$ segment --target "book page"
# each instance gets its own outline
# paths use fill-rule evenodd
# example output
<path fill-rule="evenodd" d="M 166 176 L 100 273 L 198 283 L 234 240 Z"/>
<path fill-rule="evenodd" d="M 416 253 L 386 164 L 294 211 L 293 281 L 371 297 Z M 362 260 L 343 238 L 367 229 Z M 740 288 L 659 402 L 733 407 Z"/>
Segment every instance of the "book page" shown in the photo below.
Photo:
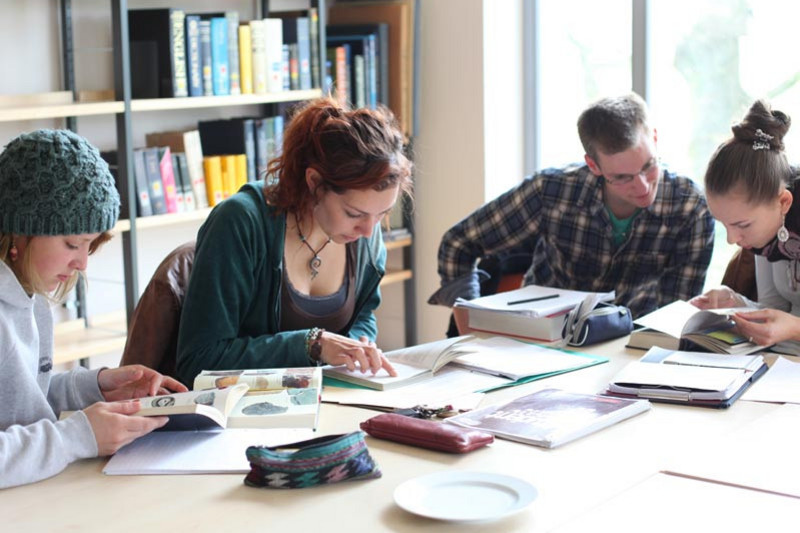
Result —
<path fill-rule="evenodd" d="M 319 408 L 319 390 L 315 388 L 295 388 L 266 391 L 252 391 L 240 399 L 228 416 L 227 428 L 240 428 L 315 427 Z"/>
<path fill-rule="evenodd" d="M 764 363 L 763 357 L 750 355 L 734 355 L 674 350 L 669 350 L 653 346 L 640 360 L 641 362 L 671 364 L 716 368 L 730 368 L 755 371 Z"/>
<path fill-rule="evenodd" d="M 248 446 L 255 445 L 272 446 L 305 440 L 313 437 L 313 431 L 309 429 L 230 429 L 226 430 L 196 432 L 188 431 L 158 431 L 150 433 L 125 446 L 110 458 L 102 472 L 107 475 L 182 474 L 248 473 L 250 469 L 245 453 Z"/>
<path fill-rule="evenodd" d="M 395 362 L 419 368 L 436 371 L 447 362 L 457 355 L 457 352 L 465 353 L 465 350 L 470 350 L 470 348 L 462 347 L 463 342 L 475 338 L 471 336 L 460 336 L 408 347 L 386 352 L 385 355 L 394 366 Z"/>
<path fill-rule="evenodd" d="M 457 357 L 451 363 L 478 371 L 486 372 L 516 380 L 525 377 L 561 371 L 585 365 L 591 361 L 584 356 L 568 353 L 502 337 L 491 337 L 491 338 L 472 341 L 464 345 L 475 348 L 475 352 Z"/>
<path fill-rule="evenodd" d="M 399 389 L 386 391 L 331 387 L 324 387 L 322 394 L 323 402 L 391 408 L 409 408 L 418 405 L 424 405 L 432 407 L 440 407 L 451 404 L 456 408 L 471 409 L 477 406 L 483 396 L 474 392 L 508 383 L 507 379 L 480 373 L 472 372 L 456 367 L 446 366 L 436 375 L 430 379 L 407 385 Z"/>
<path fill-rule="evenodd" d="M 655 330 L 672 336 L 676 338 L 680 338 L 688 318 L 701 310 L 687 302 L 681 300 L 677 300 L 635 320 L 635 324 Z"/>
<path fill-rule="evenodd" d="M 768 371 L 744 393 L 741 399 L 751 401 L 774 402 L 800 404 L 800 363 L 794 358 L 778 357 Z"/>

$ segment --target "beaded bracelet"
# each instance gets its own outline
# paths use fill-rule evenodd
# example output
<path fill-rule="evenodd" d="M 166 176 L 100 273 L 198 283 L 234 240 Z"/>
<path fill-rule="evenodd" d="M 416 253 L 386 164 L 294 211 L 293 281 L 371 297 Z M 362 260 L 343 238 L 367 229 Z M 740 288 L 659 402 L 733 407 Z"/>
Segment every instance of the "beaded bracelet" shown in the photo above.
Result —
<path fill-rule="evenodd" d="M 307 355 L 316 366 L 320 366 L 324 364 L 321 358 L 322 347 L 320 342 L 321 336 L 326 331 L 322 328 L 314 327 L 310 329 L 305 338 L 305 347 Z"/>

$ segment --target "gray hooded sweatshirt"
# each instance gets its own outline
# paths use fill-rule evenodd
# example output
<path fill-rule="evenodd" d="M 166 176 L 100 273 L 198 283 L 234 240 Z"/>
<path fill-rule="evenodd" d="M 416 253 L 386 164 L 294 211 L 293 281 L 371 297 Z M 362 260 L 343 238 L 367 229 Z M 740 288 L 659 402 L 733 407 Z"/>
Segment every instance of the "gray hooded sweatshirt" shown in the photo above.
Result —
<path fill-rule="evenodd" d="M 81 410 L 59 422 L 58 415 L 65 410 L 79 410 L 103 399 L 97 381 L 98 370 L 88 371 L 82 368 L 53 375 L 53 319 L 47 299 L 40 295 L 28 296 L 9 267 L 0 260 L 0 489 L 33 482 L 53 476 L 77 459 L 95 457 L 98 452 L 93 431 L 85 414 Z"/>

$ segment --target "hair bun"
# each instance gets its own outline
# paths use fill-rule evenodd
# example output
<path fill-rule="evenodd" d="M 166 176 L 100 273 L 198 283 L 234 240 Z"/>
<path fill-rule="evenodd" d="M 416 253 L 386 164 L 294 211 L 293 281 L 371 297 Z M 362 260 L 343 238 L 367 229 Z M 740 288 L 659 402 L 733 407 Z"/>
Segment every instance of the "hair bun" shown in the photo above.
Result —
<path fill-rule="evenodd" d="M 752 144 L 755 149 L 767 148 L 782 151 L 784 147 L 783 139 L 790 127 L 791 123 L 790 117 L 781 111 L 773 110 L 767 102 L 762 100 L 757 100 L 750 108 L 743 121 L 731 127 L 736 141 L 748 144 Z"/>

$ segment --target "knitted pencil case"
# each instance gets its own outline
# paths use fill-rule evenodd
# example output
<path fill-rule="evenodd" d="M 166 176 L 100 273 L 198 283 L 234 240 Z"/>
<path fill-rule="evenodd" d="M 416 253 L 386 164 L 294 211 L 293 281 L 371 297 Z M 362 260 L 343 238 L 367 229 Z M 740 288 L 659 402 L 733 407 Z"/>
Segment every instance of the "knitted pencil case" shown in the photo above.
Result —
<path fill-rule="evenodd" d="M 376 478 L 381 477 L 381 471 L 370 455 L 365 442 L 363 432 L 357 431 L 346 434 L 325 436 L 295 443 L 272 447 L 250 446 L 245 452 L 252 468 L 243 481 L 247 486 L 284 489 L 302 488 L 345 481 Z"/>

